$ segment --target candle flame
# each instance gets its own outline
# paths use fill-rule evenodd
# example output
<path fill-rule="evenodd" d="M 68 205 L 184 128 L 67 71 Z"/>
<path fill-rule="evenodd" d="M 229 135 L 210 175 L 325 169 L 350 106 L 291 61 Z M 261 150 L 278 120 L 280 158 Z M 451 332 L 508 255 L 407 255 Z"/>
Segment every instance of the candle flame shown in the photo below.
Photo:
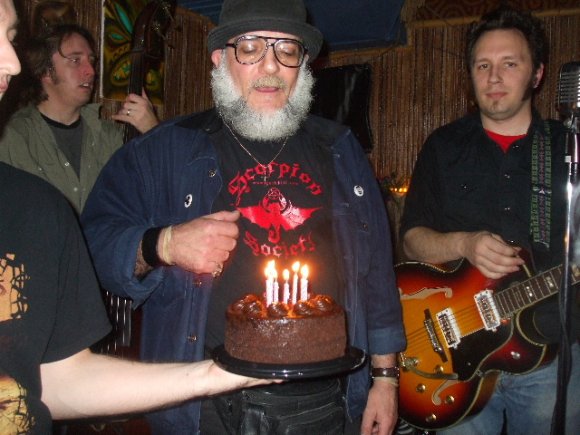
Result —
<path fill-rule="evenodd" d="M 276 276 L 275 273 L 275 260 L 272 260 L 268 262 L 266 267 L 264 271 L 265 273 L 266 278 L 271 278 Z"/>
<path fill-rule="evenodd" d="M 288 269 L 284 269 L 283 272 L 283 278 L 286 282 L 287 280 L 288 282 L 289 278 L 290 273 Z"/>
<path fill-rule="evenodd" d="M 309 270 L 307 265 L 303 265 L 301 269 L 301 275 L 303 279 L 307 279 L 308 278 Z"/>
<path fill-rule="evenodd" d="M 292 266 L 292 269 L 295 273 L 298 272 L 299 268 L 300 268 L 300 264 L 299 262 L 295 262 Z"/>

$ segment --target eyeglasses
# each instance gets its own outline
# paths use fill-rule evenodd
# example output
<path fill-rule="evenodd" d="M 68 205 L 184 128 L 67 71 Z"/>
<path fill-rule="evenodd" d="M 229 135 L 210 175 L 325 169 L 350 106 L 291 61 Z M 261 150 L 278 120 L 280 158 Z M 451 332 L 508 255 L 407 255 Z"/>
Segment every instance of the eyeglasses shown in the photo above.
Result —
<path fill-rule="evenodd" d="M 303 44 L 299 40 L 284 38 L 279 38 L 251 35 L 245 35 L 240 37 L 233 43 L 228 43 L 224 46 L 231 47 L 235 49 L 235 56 L 238 63 L 248 65 L 260 62 L 265 56 L 269 47 L 273 47 L 275 56 L 278 62 L 283 65 L 290 68 L 296 68 L 301 66 L 307 51 Z M 268 42 L 273 39 L 275 42 Z"/>

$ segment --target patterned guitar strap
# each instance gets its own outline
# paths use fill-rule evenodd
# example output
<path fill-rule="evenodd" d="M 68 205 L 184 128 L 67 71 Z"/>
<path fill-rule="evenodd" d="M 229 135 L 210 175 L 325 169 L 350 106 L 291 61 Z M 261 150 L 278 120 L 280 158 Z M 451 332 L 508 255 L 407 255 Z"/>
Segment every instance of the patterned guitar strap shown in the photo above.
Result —
<path fill-rule="evenodd" d="M 551 200 L 552 190 L 551 183 L 552 179 L 551 174 L 552 167 L 551 138 L 551 134 L 549 122 L 546 119 L 543 131 L 536 130 L 534 134 L 532 146 L 531 180 L 532 184 L 531 207 L 531 219 L 530 223 L 531 229 L 532 239 L 535 244 L 541 244 L 547 251 L 550 245 L 551 207 Z"/>

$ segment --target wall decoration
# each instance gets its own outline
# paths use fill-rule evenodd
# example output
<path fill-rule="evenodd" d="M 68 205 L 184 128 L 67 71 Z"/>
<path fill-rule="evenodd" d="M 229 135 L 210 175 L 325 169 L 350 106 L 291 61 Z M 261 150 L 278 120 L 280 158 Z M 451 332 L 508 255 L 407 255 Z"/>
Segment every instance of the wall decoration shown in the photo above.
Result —
<path fill-rule="evenodd" d="M 101 83 L 101 97 L 108 99 L 122 101 L 129 91 L 139 93 L 137 88 L 144 87 L 153 104 L 163 104 L 164 51 L 165 47 L 164 34 L 168 27 L 171 20 L 172 7 L 170 3 L 160 0 L 105 0 L 103 10 L 102 42 Z"/>

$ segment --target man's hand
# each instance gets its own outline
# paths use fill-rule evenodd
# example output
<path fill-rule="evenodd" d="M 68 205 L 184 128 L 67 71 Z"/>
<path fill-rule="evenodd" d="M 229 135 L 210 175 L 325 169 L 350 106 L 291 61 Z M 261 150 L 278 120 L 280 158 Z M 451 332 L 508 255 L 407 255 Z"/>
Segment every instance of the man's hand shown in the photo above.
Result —
<path fill-rule="evenodd" d="M 465 258 L 473 265 L 478 268 L 483 275 L 489 278 L 498 279 L 510 273 L 518 271 L 525 262 L 519 255 L 521 248 L 510 245 L 499 236 L 488 231 L 468 232 L 452 232 L 444 233 L 433 230 L 427 227 L 414 227 L 407 231 L 403 237 L 404 250 L 409 259 L 435 264 L 440 264 Z"/>
<path fill-rule="evenodd" d="M 387 435 L 392 433 L 396 425 L 398 414 L 398 396 L 397 387 L 391 383 L 389 379 L 376 378 L 369 392 L 367 405 L 364 411 L 361 427 L 361 435 Z"/>
<path fill-rule="evenodd" d="M 239 230 L 236 222 L 241 215 L 238 211 L 222 211 L 173 226 L 171 241 L 168 247 L 169 255 L 173 263 L 185 270 L 196 273 L 213 273 L 219 270 L 220 272 L 224 262 L 228 259 L 231 252 L 236 247 Z"/>
<path fill-rule="evenodd" d="M 509 245 L 499 236 L 489 232 L 483 231 L 479 232 L 465 233 L 460 245 L 462 254 L 470 263 L 479 269 L 484 276 L 494 279 L 499 279 L 506 275 L 517 271 L 526 262 L 518 256 L 521 248 Z"/>
<path fill-rule="evenodd" d="M 144 133 L 157 125 L 159 121 L 156 115 L 152 104 L 143 89 L 141 96 L 132 93 L 127 96 L 122 106 L 116 114 L 112 116 L 112 120 L 128 123 L 134 126 L 140 133 Z"/>

